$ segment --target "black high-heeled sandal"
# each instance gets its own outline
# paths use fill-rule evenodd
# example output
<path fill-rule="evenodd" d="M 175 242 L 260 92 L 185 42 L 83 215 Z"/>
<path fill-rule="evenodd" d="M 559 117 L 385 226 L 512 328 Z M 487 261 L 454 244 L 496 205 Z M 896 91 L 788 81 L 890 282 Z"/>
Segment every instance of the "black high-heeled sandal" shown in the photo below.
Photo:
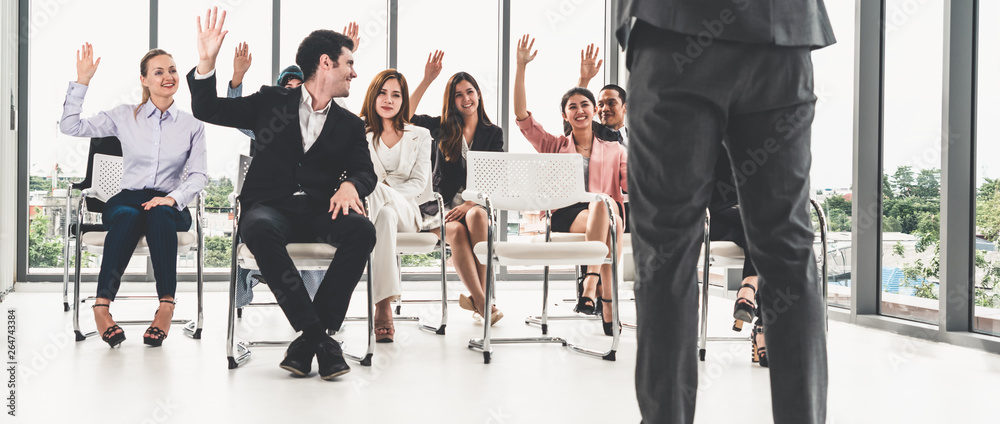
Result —
<path fill-rule="evenodd" d="M 143 340 L 144 344 L 154 347 L 158 347 L 162 345 L 163 341 L 167 338 L 167 334 L 159 327 L 151 326 L 145 332 L 149 335 L 144 335 Z M 162 300 L 158 302 L 165 303 L 176 304 L 176 301 Z M 154 319 L 159 310 L 159 307 L 154 314 Z"/>
<path fill-rule="evenodd" d="M 596 315 L 596 303 L 594 299 L 583 296 L 582 291 L 577 304 L 574 309 L 574 312 L 581 313 L 588 315 Z M 597 276 L 600 282 L 600 273 L 587 272 L 579 279 L 581 283 L 587 278 L 585 277 L 592 275 Z"/>
<path fill-rule="evenodd" d="M 756 289 L 752 284 L 745 283 L 740 287 L 740 291 L 744 288 L 750 288 L 753 292 L 752 298 L 738 297 L 735 303 L 733 316 L 734 318 L 734 322 L 732 330 L 737 332 L 742 331 L 743 323 L 751 323 L 756 312 L 756 305 L 753 299 L 756 299 Z"/>
<path fill-rule="evenodd" d="M 759 364 L 762 367 L 768 367 L 769 365 L 765 346 L 760 346 L 757 342 L 757 335 L 762 335 L 764 332 L 763 326 L 758 318 L 757 323 L 753 326 L 751 334 L 752 346 L 752 361 Z"/>
<path fill-rule="evenodd" d="M 116 324 L 107 328 L 102 334 L 101 338 L 112 348 L 116 347 L 122 343 L 126 338 L 123 329 Z M 94 304 L 91 308 L 102 307 L 109 308 L 109 304 Z M 111 317 L 110 311 L 108 316 Z"/>
<path fill-rule="evenodd" d="M 611 322 L 605 322 L 603 312 L 602 310 L 602 322 L 603 328 L 605 335 L 609 336 L 613 336 L 613 317 Z M 600 299 L 600 303 L 612 303 L 613 301 L 609 299 Z M 621 332 L 622 326 L 619 321 L 619 333 Z M 602 308 L 603 310 L 603 305 Z"/>

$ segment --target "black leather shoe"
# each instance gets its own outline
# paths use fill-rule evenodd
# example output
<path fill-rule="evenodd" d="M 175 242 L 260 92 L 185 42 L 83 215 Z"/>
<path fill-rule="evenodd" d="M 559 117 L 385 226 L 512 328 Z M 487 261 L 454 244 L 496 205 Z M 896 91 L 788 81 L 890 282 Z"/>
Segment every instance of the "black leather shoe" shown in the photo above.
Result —
<path fill-rule="evenodd" d="M 350 372 L 350 368 L 345 361 L 341 347 L 334 339 L 329 339 L 320 343 L 317 348 L 316 355 L 318 366 L 318 371 L 321 378 L 325 380 L 330 380 Z"/>
<path fill-rule="evenodd" d="M 311 367 L 313 356 L 316 355 L 316 345 L 308 342 L 303 334 L 291 342 L 286 352 L 285 357 L 279 366 L 283 369 L 288 371 L 299 377 L 306 377 L 311 371 Z"/>

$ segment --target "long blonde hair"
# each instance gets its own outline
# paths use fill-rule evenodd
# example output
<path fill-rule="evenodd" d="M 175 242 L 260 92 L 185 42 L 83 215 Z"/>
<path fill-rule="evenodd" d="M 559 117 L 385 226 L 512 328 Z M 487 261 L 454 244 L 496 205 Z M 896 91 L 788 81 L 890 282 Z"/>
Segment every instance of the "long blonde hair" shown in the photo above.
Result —
<path fill-rule="evenodd" d="M 166 55 L 172 58 L 172 55 L 161 49 L 150 49 L 143 57 L 140 62 L 140 75 L 144 77 L 147 75 L 148 69 L 148 62 L 153 58 L 162 55 Z M 151 95 L 148 87 L 142 85 L 142 101 L 137 106 L 134 111 L 134 119 L 137 119 L 137 114 L 142 105 L 148 101 Z"/>

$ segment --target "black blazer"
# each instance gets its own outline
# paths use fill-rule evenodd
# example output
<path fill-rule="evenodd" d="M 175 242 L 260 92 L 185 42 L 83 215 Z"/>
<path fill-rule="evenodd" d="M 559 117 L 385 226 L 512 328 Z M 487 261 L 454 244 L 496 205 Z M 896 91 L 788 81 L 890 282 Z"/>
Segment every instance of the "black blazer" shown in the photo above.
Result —
<path fill-rule="evenodd" d="M 426 115 L 415 115 L 410 119 L 413 124 L 426 128 L 431 132 L 433 143 L 431 156 L 433 171 L 432 177 L 434 190 L 441 194 L 446 203 L 452 200 L 460 188 L 466 186 L 467 172 L 464 161 L 449 162 L 445 160 L 443 154 L 438 147 L 442 130 L 440 117 L 433 117 Z M 484 123 L 481 119 L 475 131 L 473 142 L 469 150 L 478 151 L 488 151 L 503 152 L 503 130 L 498 126 Z"/>
<path fill-rule="evenodd" d="M 216 79 L 214 75 L 206 79 L 196 81 L 193 68 L 187 76 L 192 98 L 192 113 L 198 120 L 217 125 L 254 130 L 256 154 L 246 175 L 240 198 L 245 209 L 256 203 L 282 198 L 301 190 L 310 196 L 327 203 L 343 180 L 353 182 L 361 199 L 367 196 L 374 190 L 376 179 L 367 144 L 362 120 L 332 102 L 325 124 L 317 140 L 308 152 L 304 152 L 298 112 L 302 88 L 288 89 L 282 87 L 264 86 L 256 93 L 241 98 L 218 98 L 216 90 Z"/>
<path fill-rule="evenodd" d="M 833 44 L 835 40 L 823 0 L 620 0 L 619 5 L 618 40 L 623 47 L 627 47 L 627 38 L 632 16 L 659 28 L 693 36 L 708 31 L 715 39 L 751 43 L 765 43 L 783 46 L 806 46 L 817 48 Z"/>

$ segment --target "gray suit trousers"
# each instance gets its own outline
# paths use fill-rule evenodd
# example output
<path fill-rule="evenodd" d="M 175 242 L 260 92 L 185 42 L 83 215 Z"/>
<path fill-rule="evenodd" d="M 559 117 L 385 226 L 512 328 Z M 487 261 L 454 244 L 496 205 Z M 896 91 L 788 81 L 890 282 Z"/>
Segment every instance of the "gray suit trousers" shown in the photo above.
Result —
<path fill-rule="evenodd" d="M 698 384 L 697 327 L 698 294 L 696 273 L 706 208 L 715 185 L 713 169 L 719 150 L 725 147 L 733 165 L 738 196 L 750 252 L 760 276 L 760 305 L 769 359 L 774 423 L 825 423 L 828 379 L 824 305 L 813 248 L 814 235 L 809 214 L 810 129 L 815 111 L 810 48 L 708 40 L 660 29 L 639 22 L 630 37 L 627 61 L 631 74 L 629 81 L 629 171 L 632 229 L 637 275 L 638 350 L 636 376 L 637 396 L 644 424 L 693 423 Z"/>

